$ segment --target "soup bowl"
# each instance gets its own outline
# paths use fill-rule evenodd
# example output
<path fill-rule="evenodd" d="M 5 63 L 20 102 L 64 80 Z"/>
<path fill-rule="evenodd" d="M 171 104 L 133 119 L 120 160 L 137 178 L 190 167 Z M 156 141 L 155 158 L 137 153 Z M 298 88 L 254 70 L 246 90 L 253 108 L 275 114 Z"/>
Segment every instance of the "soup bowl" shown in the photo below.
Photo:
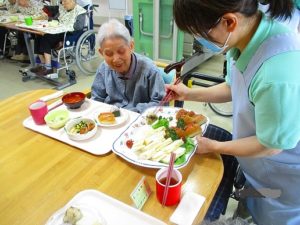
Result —
<path fill-rule="evenodd" d="M 72 92 L 67 94 L 62 97 L 62 101 L 67 107 L 67 108 L 71 109 L 75 109 L 80 108 L 83 103 L 84 103 L 86 97 L 84 93 L 80 92 Z"/>

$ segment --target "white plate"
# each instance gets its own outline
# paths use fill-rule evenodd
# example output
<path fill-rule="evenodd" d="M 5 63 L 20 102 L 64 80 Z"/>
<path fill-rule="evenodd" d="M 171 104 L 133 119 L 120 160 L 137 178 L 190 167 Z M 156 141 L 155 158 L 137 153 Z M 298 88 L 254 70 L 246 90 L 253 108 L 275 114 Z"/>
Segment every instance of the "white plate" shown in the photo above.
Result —
<path fill-rule="evenodd" d="M 120 115 L 119 117 L 115 117 L 116 121 L 116 123 L 112 124 L 105 124 L 100 122 L 98 118 L 98 115 L 101 113 L 106 112 L 110 112 L 111 110 L 111 108 L 99 108 L 101 109 L 97 109 L 94 113 L 94 117 L 96 121 L 96 122 L 99 126 L 106 127 L 115 127 L 120 125 L 126 122 L 128 118 L 128 112 L 123 109 L 120 109 Z"/>
<path fill-rule="evenodd" d="M 113 145 L 113 152 L 120 156 L 129 162 L 143 167 L 154 168 L 161 168 L 169 166 L 167 164 L 153 161 L 149 160 L 140 159 L 132 150 L 126 146 L 126 141 L 138 139 L 139 136 L 145 131 L 147 126 L 146 121 L 146 117 L 149 113 L 154 111 L 157 107 L 152 107 L 143 112 L 121 135 L 117 138 Z M 182 108 L 168 107 L 161 107 L 160 112 L 156 113 L 158 116 L 169 117 L 173 117 L 173 123 L 176 123 L 175 115 Z M 178 169 L 186 166 L 197 149 L 195 147 L 193 151 L 186 155 L 186 159 L 184 163 L 180 164 L 175 164 L 174 167 Z M 209 123 L 209 119 L 207 117 L 207 122 L 201 126 L 202 130 L 202 134 L 204 134 Z"/>
<path fill-rule="evenodd" d="M 53 215 L 49 218 L 46 224 L 47 225 L 68 225 L 71 223 L 64 223 L 63 220 L 65 213 L 66 212 L 68 208 L 73 207 L 80 209 L 81 213 L 82 213 L 82 217 L 76 224 L 80 225 L 95 224 L 107 225 L 106 221 L 102 215 L 101 214 L 100 210 L 89 205 L 72 203 L 71 204 L 67 204 L 66 206 L 59 210 Z"/>
<path fill-rule="evenodd" d="M 127 225 L 136 225 L 134 224 L 143 225 L 166 225 L 165 223 L 143 212 L 124 203 L 119 201 L 96 190 L 85 190 L 80 192 L 75 196 L 61 209 L 60 209 L 51 216 L 45 225 L 69 225 L 62 222 L 63 215 L 66 210 L 71 206 L 79 207 L 84 206 L 85 210 L 83 212 L 93 216 L 93 219 L 96 214 L 98 219 L 102 219 L 104 225 L 114 225 L 118 224 Z"/>

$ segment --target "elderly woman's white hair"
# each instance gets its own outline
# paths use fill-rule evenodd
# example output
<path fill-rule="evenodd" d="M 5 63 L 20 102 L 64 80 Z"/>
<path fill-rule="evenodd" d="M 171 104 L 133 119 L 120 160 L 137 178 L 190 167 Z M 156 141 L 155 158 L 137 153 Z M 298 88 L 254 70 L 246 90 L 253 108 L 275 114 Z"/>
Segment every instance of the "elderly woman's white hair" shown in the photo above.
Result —
<path fill-rule="evenodd" d="M 131 37 L 129 32 L 128 30 L 122 23 L 115 19 L 111 19 L 100 26 L 97 36 L 97 43 L 98 41 L 100 48 L 104 40 L 108 39 L 117 38 L 123 38 L 126 42 L 129 45 L 131 41 Z"/>

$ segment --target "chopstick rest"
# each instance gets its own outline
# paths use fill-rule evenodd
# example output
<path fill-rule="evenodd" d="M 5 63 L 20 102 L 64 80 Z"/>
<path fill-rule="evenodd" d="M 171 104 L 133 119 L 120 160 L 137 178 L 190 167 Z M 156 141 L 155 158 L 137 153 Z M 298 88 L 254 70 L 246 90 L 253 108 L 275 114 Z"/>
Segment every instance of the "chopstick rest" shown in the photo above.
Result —
<path fill-rule="evenodd" d="M 192 224 L 199 211 L 203 204 L 206 198 L 202 196 L 193 192 L 186 192 L 182 198 L 179 204 L 172 215 L 171 214 L 170 221 L 172 222 L 179 225 L 188 225 Z"/>

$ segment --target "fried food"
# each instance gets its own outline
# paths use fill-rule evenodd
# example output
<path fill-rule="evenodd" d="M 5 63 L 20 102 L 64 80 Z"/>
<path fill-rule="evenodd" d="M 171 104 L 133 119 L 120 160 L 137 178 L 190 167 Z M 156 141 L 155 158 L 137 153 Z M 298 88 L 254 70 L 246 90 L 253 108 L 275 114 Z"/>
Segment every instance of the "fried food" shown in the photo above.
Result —
<path fill-rule="evenodd" d="M 192 111 L 188 111 L 183 109 L 181 109 L 177 112 L 176 117 L 176 119 L 179 120 L 179 119 L 183 119 L 186 124 L 193 123 L 198 123 L 196 124 L 201 125 L 207 122 L 207 121 L 206 117 L 201 114 L 196 114 L 196 113 Z"/>
<path fill-rule="evenodd" d="M 103 124 L 115 124 L 116 122 L 115 115 L 111 112 L 103 112 L 105 113 L 100 113 L 98 117 L 99 122 Z"/>
<path fill-rule="evenodd" d="M 181 109 L 177 112 L 176 117 L 177 121 L 181 121 L 180 126 L 174 127 L 173 128 L 176 133 L 180 138 L 193 137 L 202 133 L 201 125 L 205 123 L 207 121 L 206 117 L 201 114 L 196 114 L 195 112 L 182 109 Z"/>
<path fill-rule="evenodd" d="M 149 113 L 146 117 L 146 120 L 147 124 L 152 125 L 158 118 L 158 116 L 157 115 L 153 113 Z"/>

